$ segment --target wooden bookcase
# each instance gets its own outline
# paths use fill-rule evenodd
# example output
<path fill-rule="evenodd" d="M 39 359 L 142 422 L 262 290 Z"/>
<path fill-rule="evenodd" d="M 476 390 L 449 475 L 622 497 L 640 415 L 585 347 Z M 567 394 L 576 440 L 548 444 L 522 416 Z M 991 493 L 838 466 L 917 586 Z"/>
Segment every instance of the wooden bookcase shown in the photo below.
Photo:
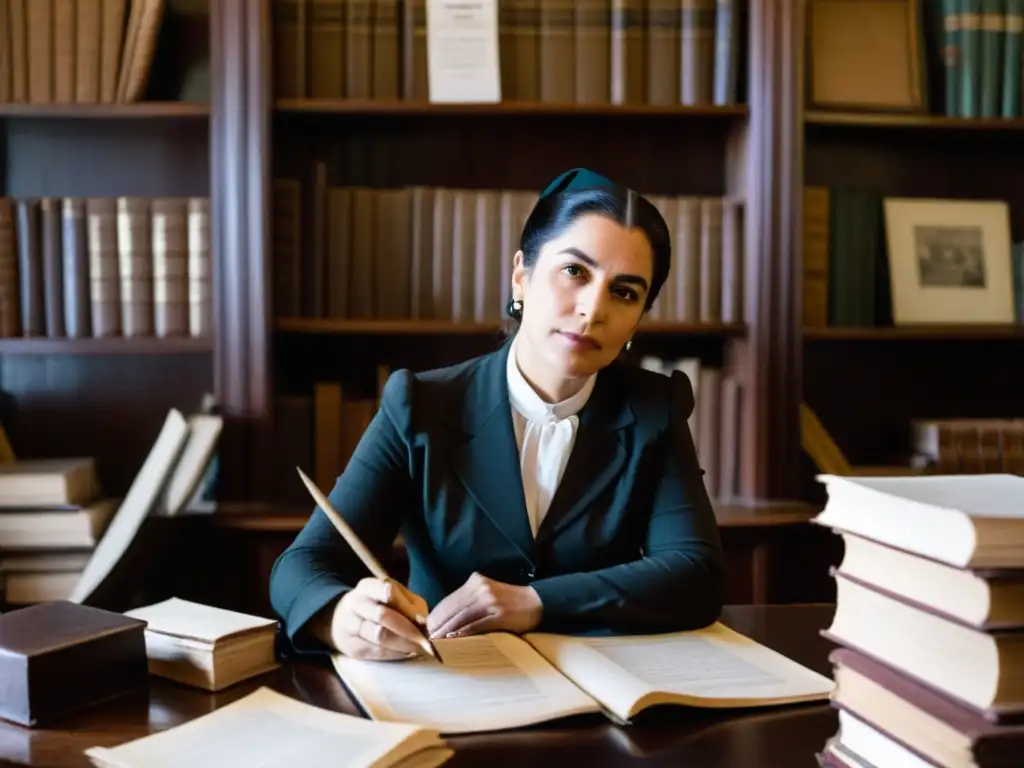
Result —
<path fill-rule="evenodd" d="M 798 458 L 796 362 L 789 202 L 780 201 L 795 173 L 798 61 L 783 55 L 793 38 L 796 1 L 751 0 L 743 22 L 740 104 L 725 107 L 625 106 L 508 102 L 495 105 L 435 105 L 397 100 L 277 99 L 273 89 L 274 67 L 272 3 L 224 0 L 213 13 L 215 52 L 212 114 L 215 175 L 214 202 L 221 274 L 217 353 L 218 393 L 228 418 L 225 461 L 238 468 L 237 482 L 222 489 L 229 501 L 258 504 L 274 498 L 275 433 L 274 397 L 309 391 L 313 381 L 336 378 L 358 396 L 373 396 L 378 365 L 418 369 L 445 364 L 496 348 L 496 327 L 419 321 L 353 322 L 283 316 L 274 309 L 273 181 L 282 176 L 309 178 L 309 166 L 316 159 L 326 160 L 330 185 L 465 187 L 538 190 L 561 170 L 583 164 L 650 194 L 734 195 L 743 198 L 745 231 L 743 323 L 737 326 L 649 325 L 634 346 L 634 355 L 697 356 L 736 374 L 742 382 L 742 429 L 739 497 L 751 498 L 789 497 L 796 491 Z"/>
<path fill-rule="evenodd" d="M 799 334 L 802 377 L 801 395 L 853 465 L 907 467 L 912 448 L 911 419 L 920 418 L 1020 417 L 1022 410 L 1020 394 L 1024 379 L 1024 324 L 894 326 L 882 306 L 876 312 L 875 323 L 864 327 L 806 327 Z M 932 114 L 887 114 L 804 111 L 801 123 L 803 165 L 792 197 L 802 194 L 802 186 L 850 185 L 874 188 L 880 196 L 1005 200 L 1010 207 L 1012 241 L 1024 238 L 1024 186 L 1020 170 L 1024 165 L 1024 118 L 963 118 L 942 116 L 943 72 L 929 71 Z M 814 479 L 816 468 L 807 456 L 801 458 L 801 497 L 815 504 L 824 501 L 823 489 Z M 798 218 L 792 223 L 796 232 L 803 222 Z M 881 286 L 888 282 L 888 273 L 883 272 Z"/>
<path fill-rule="evenodd" d="M 211 193 L 210 102 L 181 100 L 185 77 L 202 72 L 210 63 L 210 15 L 206 0 L 175 0 L 167 6 L 143 100 L 127 103 L 0 103 L 0 195 L 16 198 L 67 197 L 209 197 Z M 213 337 L 155 337 L 49 338 L 45 336 L 0 338 L 0 389 L 3 393 L 3 424 L 19 457 L 94 455 L 105 492 L 123 496 L 139 469 L 172 406 L 191 413 L 200 407 L 203 394 L 215 390 Z"/>
<path fill-rule="evenodd" d="M 742 323 L 702 325 L 646 324 L 632 356 L 697 357 L 735 375 L 742 385 L 738 500 L 794 499 L 800 492 L 799 402 L 802 395 L 799 283 L 800 191 L 803 175 L 802 57 L 794 53 L 803 34 L 802 0 L 746 0 L 738 104 L 728 106 L 620 106 L 512 101 L 496 105 L 440 105 L 396 100 L 279 99 L 274 91 L 275 34 L 270 0 L 203 0 L 203 26 L 163 42 L 146 101 L 130 105 L 0 106 L 3 193 L 210 194 L 215 333 L 211 343 L 73 342 L 15 339 L 0 342 L 2 384 L 18 401 L 14 434 L 29 431 L 26 453 L 90 451 L 112 472 L 112 486 L 124 485 L 135 472 L 169 405 L 194 409 L 202 392 L 213 388 L 224 416 L 219 494 L 223 538 L 186 541 L 189 556 L 206 547 L 218 573 L 202 585 L 233 582 L 265 611 L 264 580 L 274 556 L 308 515 L 309 502 L 300 503 L 299 516 L 285 519 L 274 469 L 282 462 L 274 398 L 308 391 L 314 380 L 340 379 L 351 392 L 368 397 L 376 388 L 378 364 L 423 369 L 491 350 L 500 342 L 496 326 L 423 321 L 338 321 L 282 315 L 274 306 L 274 179 L 326 159 L 330 184 L 407 185 L 535 190 L 566 168 L 586 165 L 649 194 L 736 196 L 744 201 Z M 769 506 L 723 509 L 723 527 L 745 553 L 732 572 L 741 581 L 754 572 L 755 594 L 771 579 L 765 527 L 779 544 L 807 517 L 807 509 Z M 186 51 L 194 52 L 199 39 L 209 59 L 209 103 L 168 103 Z M 13 153 L 25 149 L 40 157 L 32 172 L 14 172 Z M 805 576 L 793 572 L 785 579 L 801 585 Z M 197 0 L 174 0 L 169 7 L 194 5 Z M 806 546 L 794 531 L 795 553 Z M 102 172 L 85 171 L 93 159 Z"/>

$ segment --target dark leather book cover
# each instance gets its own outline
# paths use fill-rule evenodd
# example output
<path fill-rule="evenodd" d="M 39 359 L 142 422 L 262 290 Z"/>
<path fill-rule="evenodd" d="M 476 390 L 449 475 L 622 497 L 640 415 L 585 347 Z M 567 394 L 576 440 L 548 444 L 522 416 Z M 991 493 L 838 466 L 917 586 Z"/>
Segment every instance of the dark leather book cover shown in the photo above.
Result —
<path fill-rule="evenodd" d="M 40 200 L 41 222 L 41 243 L 43 267 L 43 289 L 46 335 L 51 338 L 66 338 L 66 328 L 64 310 L 64 290 L 62 236 L 62 202 L 60 198 L 46 197 Z"/>
<path fill-rule="evenodd" d="M 38 199 L 19 199 L 16 203 L 16 236 L 18 247 L 18 270 L 19 278 L 22 334 L 27 337 L 40 337 L 45 335 L 46 327 L 43 280 L 43 265 L 40 203 Z"/>
<path fill-rule="evenodd" d="M 0 615 L 0 681 L 0 717 L 26 726 L 47 725 L 63 716 L 148 685 L 148 667 L 144 631 L 147 623 L 113 612 L 65 601 L 51 601 Z"/>

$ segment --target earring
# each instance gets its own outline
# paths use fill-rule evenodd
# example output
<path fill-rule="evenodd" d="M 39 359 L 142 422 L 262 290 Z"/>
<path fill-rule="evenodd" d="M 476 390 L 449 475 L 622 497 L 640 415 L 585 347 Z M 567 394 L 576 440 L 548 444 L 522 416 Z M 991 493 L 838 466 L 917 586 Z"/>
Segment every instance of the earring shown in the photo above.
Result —
<path fill-rule="evenodd" d="M 627 341 L 625 345 L 625 349 L 627 352 L 631 350 L 632 344 L 632 339 L 631 339 Z"/>
<path fill-rule="evenodd" d="M 518 299 L 510 299 L 510 300 L 506 308 L 506 313 L 511 317 L 517 319 L 521 319 L 522 315 L 523 302 Z"/>

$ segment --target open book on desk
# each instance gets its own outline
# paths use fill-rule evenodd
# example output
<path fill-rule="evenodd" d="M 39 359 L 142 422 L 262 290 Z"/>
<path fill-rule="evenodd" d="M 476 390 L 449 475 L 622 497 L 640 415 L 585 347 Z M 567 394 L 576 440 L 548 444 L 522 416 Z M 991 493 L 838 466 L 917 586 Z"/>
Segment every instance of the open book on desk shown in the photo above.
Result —
<path fill-rule="evenodd" d="M 368 722 L 364 719 L 319 708 L 293 699 L 265 686 L 234 702 L 177 726 L 112 747 L 91 747 L 84 752 L 93 764 L 102 768 L 252 768 L 291 768 L 303 766 L 345 766 L 349 768 L 437 768 L 454 754 L 436 732 L 412 725 Z"/>
<path fill-rule="evenodd" d="M 449 735 L 516 728 L 585 713 L 603 713 L 615 722 L 628 723 L 636 714 L 654 705 L 670 704 L 704 708 L 760 707 L 829 699 L 833 681 L 718 623 L 704 629 L 666 634 L 599 637 L 579 637 L 541 633 L 513 634 L 495 633 L 434 642 L 444 664 L 431 659 L 390 662 L 366 661 L 332 655 L 335 670 L 367 715 L 376 720 L 417 724 Z"/>

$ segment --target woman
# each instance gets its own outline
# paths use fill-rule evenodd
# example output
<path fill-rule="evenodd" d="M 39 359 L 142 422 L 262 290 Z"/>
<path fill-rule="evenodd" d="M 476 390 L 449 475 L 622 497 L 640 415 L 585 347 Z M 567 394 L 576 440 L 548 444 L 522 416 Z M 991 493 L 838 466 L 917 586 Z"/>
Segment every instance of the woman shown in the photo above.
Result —
<path fill-rule="evenodd" d="M 329 499 L 371 550 L 386 551 L 401 527 L 411 567 L 408 588 L 371 579 L 319 508 L 272 568 L 271 602 L 293 647 L 300 651 L 333 650 L 359 658 L 398 659 L 418 654 L 424 629 L 432 639 L 501 630 L 652 632 L 702 627 L 716 621 L 722 604 L 723 564 L 717 525 L 686 422 L 694 407 L 693 388 L 681 372 L 668 377 L 617 361 L 665 281 L 670 267 L 670 239 L 665 222 L 651 202 L 595 173 L 576 168 L 559 176 L 541 195 L 525 226 L 514 264 L 509 313 L 520 321 L 518 331 L 497 351 L 451 367 L 422 373 L 394 372 L 383 390 L 381 405 Z M 398 609 L 421 619 L 419 629 Z"/>

